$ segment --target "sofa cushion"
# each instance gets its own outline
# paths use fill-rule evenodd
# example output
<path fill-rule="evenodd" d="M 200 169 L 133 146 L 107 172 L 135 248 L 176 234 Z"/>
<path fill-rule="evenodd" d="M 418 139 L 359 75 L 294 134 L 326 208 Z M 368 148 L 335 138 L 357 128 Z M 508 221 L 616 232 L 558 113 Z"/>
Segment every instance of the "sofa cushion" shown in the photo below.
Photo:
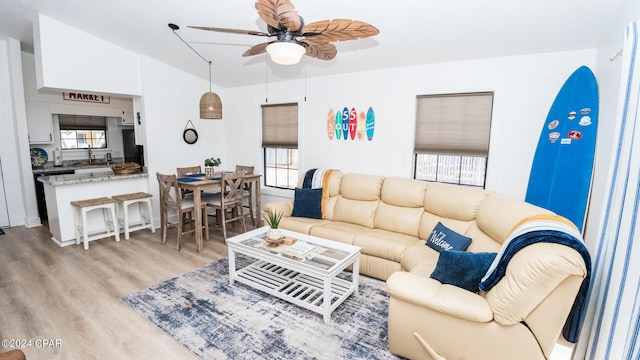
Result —
<path fill-rule="evenodd" d="M 362 200 L 353 200 L 339 195 L 334 206 L 333 217 L 333 221 L 340 221 L 364 226 L 373 229 L 376 210 L 379 204 L 379 200 L 366 201 Z"/>
<path fill-rule="evenodd" d="M 420 208 L 424 211 L 424 198 L 427 186 L 427 182 L 419 180 L 406 178 L 394 177 L 388 177 L 383 181 L 381 192 L 381 200 L 388 204 L 404 207 L 415 208 Z"/>
<path fill-rule="evenodd" d="M 431 213 L 449 219 L 454 219 L 464 221 L 472 221 L 476 216 L 480 205 L 490 192 L 485 190 L 453 185 L 437 183 L 429 183 L 425 193 L 424 208 Z"/>
<path fill-rule="evenodd" d="M 340 242 L 352 245 L 355 237 L 359 234 L 371 230 L 365 227 L 346 222 L 332 221 L 319 225 L 313 226 L 308 233 L 313 236 Z"/>
<path fill-rule="evenodd" d="M 440 221 L 434 228 L 427 240 L 426 245 L 437 251 L 442 252 L 442 250 L 454 250 L 463 251 L 468 247 L 472 240 L 472 239 L 459 234 L 443 225 Z"/>
<path fill-rule="evenodd" d="M 323 188 L 295 188 L 294 199 L 294 204 L 292 214 L 295 217 L 303 217 L 321 219 L 322 217 L 322 196 Z"/>
<path fill-rule="evenodd" d="M 342 177 L 340 188 L 340 195 L 347 199 L 367 201 L 379 200 L 382 184 L 385 177 L 360 174 L 347 174 Z"/>
<path fill-rule="evenodd" d="M 418 237 L 422 217 L 424 213 L 424 208 L 405 207 L 388 204 L 384 202 L 380 202 L 375 214 L 374 225 L 375 229 L 380 229 Z"/>
<path fill-rule="evenodd" d="M 371 255 L 400 263 L 402 254 L 404 250 L 419 241 L 419 238 L 399 233 L 375 229 L 357 235 L 353 241 L 353 245 L 359 246 L 362 248 L 361 253 Z"/>
<path fill-rule="evenodd" d="M 429 277 L 437 280 L 443 284 L 450 284 L 467 290 L 473 292 L 479 292 L 478 284 L 493 261 L 497 254 L 492 252 L 484 252 L 474 253 L 462 251 L 449 250 L 440 252 L 436 267 Z"/>

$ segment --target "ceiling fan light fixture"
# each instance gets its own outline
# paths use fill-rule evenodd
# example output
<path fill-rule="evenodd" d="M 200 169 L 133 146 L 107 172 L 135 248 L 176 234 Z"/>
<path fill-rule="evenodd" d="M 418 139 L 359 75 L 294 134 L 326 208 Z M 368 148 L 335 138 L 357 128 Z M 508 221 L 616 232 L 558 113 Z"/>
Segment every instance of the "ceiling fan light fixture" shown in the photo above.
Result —
<path fill-rule="evenodd" d="M 266 47 L 266 50 L 274 62 L 281 65 L 291 65 L 299 63 L 302 57 L 306 51 L 305 47 L 300 44 L 296 42 L 288 41 L 277 41 L 270 44 Z"/>

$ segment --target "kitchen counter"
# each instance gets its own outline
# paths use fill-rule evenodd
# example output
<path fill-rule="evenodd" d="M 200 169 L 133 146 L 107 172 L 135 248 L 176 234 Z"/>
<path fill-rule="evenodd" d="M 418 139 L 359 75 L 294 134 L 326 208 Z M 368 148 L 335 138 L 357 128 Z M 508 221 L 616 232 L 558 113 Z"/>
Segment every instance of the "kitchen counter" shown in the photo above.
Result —
<path fill-rule="evenodd" d="M 100 182 L 114 180 L 131 179 L 143 177 L 149 177 L 145 167 L 141 172 L 130 174 L 117 175 L 112 172 L 102 172 L 79 174 L 70 174 L 46 176 L 39 177 L 38 180 L 46 185 L 58 186 L 59 185 L 67 185 L 89 183 Z"/>
<path fill-rule="evenodd" d="M 89 164 L 88 160 L 64 161 L 63 162 L 62 166 L 54 166 L 53 162 L 46 162 L 43 166 L 39 167 L 32 167 L 33 174 L 39 174 L 51 172 L 68 171 L 74 171 L 78 169 L 103 168 L 110 167 L 114 165 L 120 165 L 124 163 L 122 159 L 114 159 L 114 161 L 107 163 L 103 161 L 95 161 Z"/>
<path fill-rule="evenodd" d="M 38 177 L 37 181 L 43 184 L 47 210 L 49 230 L 53 241 L 62 246 L 72 245 L 76 243 L 75 222 L 74 208 L 71 204 L 72 201 L 103 197 L 108 197 L 135 192 L 149 192 L 148 176 L 147 169 L 143 168 L 141 172 L 132 174 L 116 175 L 112 172 L 104 172 L 43 176 Z M 88 214 L 87 222 L 89 230 L 105 228 L 104 220 L 101 211 L 93 211 Z M 139 212 L 130 208 L 129 215 L 131 222 L 139 221 Z M 100 241 L 114 241 L 108 238 Z"/>

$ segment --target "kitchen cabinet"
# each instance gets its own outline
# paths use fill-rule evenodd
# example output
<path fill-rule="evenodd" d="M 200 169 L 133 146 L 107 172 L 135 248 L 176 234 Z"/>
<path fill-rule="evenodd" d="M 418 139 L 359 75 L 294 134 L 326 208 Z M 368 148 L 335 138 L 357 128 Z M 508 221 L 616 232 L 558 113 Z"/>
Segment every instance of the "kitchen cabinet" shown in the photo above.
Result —
<path fill-rule="evenodd" d="M 134 116 L 133 112 L 125 111 L 123 109 L 122 114 L 122 125 L 134 125 Z"/>
<path fill-rule="evenodd" d="M 26 111 L 27 125 L 29 136 L 29 140 L 30 144 L 51 144 L 54 142 L 53 137 L 53 124 L 50 109 L 48 104 L 30 103 L 26 103 Z"/>

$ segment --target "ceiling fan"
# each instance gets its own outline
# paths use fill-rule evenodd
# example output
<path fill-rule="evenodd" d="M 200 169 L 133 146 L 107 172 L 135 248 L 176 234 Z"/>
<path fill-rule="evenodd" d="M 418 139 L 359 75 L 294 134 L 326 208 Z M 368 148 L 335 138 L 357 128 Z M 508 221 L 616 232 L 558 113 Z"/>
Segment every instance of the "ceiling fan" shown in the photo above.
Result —
<path fill-rule="evenodd" d="M 250 35 L 276 38 L 275 40 L 255 45 L 243 53 L 244 57 L 256 55 L 267 52 L 275 63 L 286 65 L 298 63 L 303 55 L 324 60 L 331 60 L 337 55 L 337 48 L 330 42 L 370 37 L 378 34 L 379 30 L 373 26 L 361 21 L 344 19 L 324 20 L 306 24 L 298 14 L 292 3 L 288 0 L 257 0 L 255 6 L 260 18 L 267 24 L 268 32 L 225 28 L 197 26 L 189 26 L 190 28 L 220 32 Z"/>

